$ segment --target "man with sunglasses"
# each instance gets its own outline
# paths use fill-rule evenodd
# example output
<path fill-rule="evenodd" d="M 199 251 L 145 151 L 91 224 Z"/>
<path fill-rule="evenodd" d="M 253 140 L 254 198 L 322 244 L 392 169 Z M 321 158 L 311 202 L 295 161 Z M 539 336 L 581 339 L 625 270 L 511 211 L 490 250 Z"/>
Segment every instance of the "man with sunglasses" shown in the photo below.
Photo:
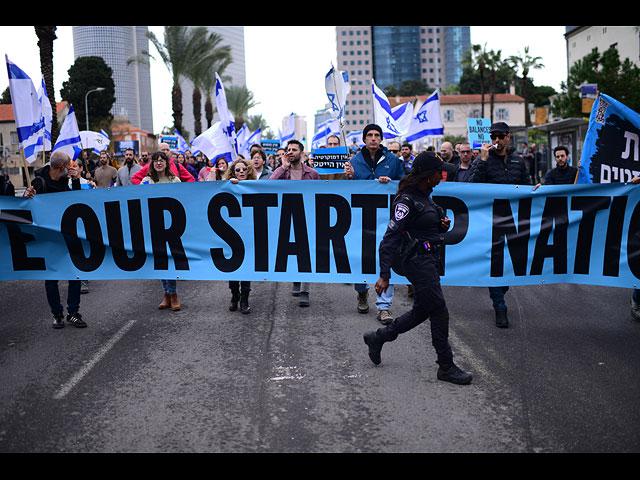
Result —
<path fill-rule="evenodd" d="M 510 144 L 511 138 L 509 126 L 503 122 L 498 122 L 491 125 L 490 132 L 491 143 L 482 144 L 480 157 L 475 160 L 472 164 L 469 181 L 478 183 L 530 185 L 530 177 L 523 158 L 515 152 Z M 495 312 L 496 326 L 500 328 L 507 328 L 509 324 L 504 296 L 509 287 L 489 287 L 490 298 L 492 299 Z"/>

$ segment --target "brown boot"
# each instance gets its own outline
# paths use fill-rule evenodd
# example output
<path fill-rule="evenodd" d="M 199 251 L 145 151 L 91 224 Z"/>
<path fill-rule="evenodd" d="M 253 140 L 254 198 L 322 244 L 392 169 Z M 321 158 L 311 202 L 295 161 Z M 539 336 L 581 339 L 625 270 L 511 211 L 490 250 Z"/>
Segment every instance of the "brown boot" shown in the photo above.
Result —
<path fill-rule="evenodd" d="M 162 303 L 159 304 L 158 308 L 161 309 L 165 309 L 169 307 L 170 305 L 170 295 L 168 294 L 164 294 L 164 298 L 162 302 Z"/>
<path fill-rule="evenodd" d="M 177 295 L 176 293 L 172 294 L 170 296 L 171 309 L 174 311 L 180 310 L 181 306 L 178 300 Z"/>

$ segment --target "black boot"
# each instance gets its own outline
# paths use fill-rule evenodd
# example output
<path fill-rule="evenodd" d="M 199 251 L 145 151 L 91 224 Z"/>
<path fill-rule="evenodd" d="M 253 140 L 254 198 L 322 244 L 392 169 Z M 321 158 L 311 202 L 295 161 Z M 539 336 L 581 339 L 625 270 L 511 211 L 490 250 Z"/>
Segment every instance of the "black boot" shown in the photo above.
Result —
<path fill-rule="evenodd" d="M 229 306 L 229 310 L 232 311 L 236 311 L 238 308 L 238 303 L 240 299 L 240 295 L 238 291 L 232 291 L 232 295 L 231 300 Z"/>
<path fill-rule="evenodd" d="M 506 308 L 502 310 L 497 310 L 495 311 L 496 319 L 496 326 L 500 328 L 507 328 L 509 327 L 509 323 L 507 315 L 507 310 Z"/>
<path fill-rule="evenodd" d="M 381 362 L 381 352 L 382 346 L 384 342 L 380 337 L 376 331 L 370 331 L 363 334 L 364 341 L 369 348 L 369 357 L 375 365 L 379 365 Z"/>
<path fill-rule="evenodd" d="M 471 383 L 473 376 L 463 371 L 458 367 L 454 364 L 446 366 L 440 366 L 437 372 L 437 378 L 440 380 L 449 382 L 460 385 L 466 385 Z"/>
<path fill-rule="evenodd" d="M 250 312 L 250 308 L 248 302 L 249 293 L 248 291 L 246 292 L 241 292 L 240 297 L 240 309 L 242 314 L 249 314 Z"/>

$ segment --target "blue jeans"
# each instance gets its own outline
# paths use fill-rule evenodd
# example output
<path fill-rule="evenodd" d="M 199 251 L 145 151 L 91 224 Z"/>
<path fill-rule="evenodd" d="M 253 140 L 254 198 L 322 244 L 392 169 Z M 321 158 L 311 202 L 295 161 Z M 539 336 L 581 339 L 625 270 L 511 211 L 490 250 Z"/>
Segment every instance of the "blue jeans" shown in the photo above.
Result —
<path fill-rule="evenodd" d="M 507 308 L 504 300 L 504 296 L 510 287 L 488 287 L 490 296 L 493 302 L 493 308 L 496 310 L 504 310 Z"/>
<path fill-rule="evenodd" d="M 394 290 L 394 285 L 390 284 L 387 289 L 387 291 L 382 293 L 382 295 L 376 295 L 376 306 L 377 310 L 389 310 L 391 307 L 393 298 Z M 354 287 L 357 292 L 363 292 L 369 289 L 369 284 L 355 284 Z"/>
<path fill-rule="evenodd" d="M 163 280 L 165 279 L 161 280 L 162 284 L 163 292 L 165 294 L 173 294 L 177 293 L 177 281 L 175 280 Z"/>
<path fill-rule="evenodd" d="M 47 298 L 52 314 L 58 315 L 63 313 L 63 307 L 61 303 L 60 295 L 58 285 L 58 280 L 45 280 L 45 287 Z M 69 280 L 68 284 L 67 307 L 68 313 L 75 313 L 79 311 L 81 288 L 81 280 Z"/>

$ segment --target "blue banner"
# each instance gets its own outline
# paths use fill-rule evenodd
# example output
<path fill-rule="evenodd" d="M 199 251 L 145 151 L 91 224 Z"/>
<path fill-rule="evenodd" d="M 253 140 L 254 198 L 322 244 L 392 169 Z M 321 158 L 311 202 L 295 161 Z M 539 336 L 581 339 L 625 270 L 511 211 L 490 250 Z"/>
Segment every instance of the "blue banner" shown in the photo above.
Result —
<path fill-rule="evenodd" d="M 232 280 L 341 283 L 375 283 L 378 277 L 378 248 L 390 216 L 390 203 L 399 182 L 305 180 L 301 181 L 244 181 L 235 185 L 227 181 L 129 186 L 37 195 L 32 199 L 0 196 L 0 279 L 147 279 Z M 444 182 L 434 189 L 433 197 L 446 211 L 453 224 L 445 236 L 443 285 L 492 286 L 552 283 L 576 283 L 636 288 L 640 283 L 640 186 L 619 184 L 564 185 L 538 187 Z M 394 274 L 391 283 L 407 283 L 406 279 Z"/>
<path fill-rule="evenodd" d="M 583 146 L 578 175 L 577 183 L 622 183 L 629 182 L 633 177 L 640 176 L 640 118 L 639 114 L 618 101 L 604 94 L 600 94 L 594 102 L 590 116 L 588 129 Z"/>

